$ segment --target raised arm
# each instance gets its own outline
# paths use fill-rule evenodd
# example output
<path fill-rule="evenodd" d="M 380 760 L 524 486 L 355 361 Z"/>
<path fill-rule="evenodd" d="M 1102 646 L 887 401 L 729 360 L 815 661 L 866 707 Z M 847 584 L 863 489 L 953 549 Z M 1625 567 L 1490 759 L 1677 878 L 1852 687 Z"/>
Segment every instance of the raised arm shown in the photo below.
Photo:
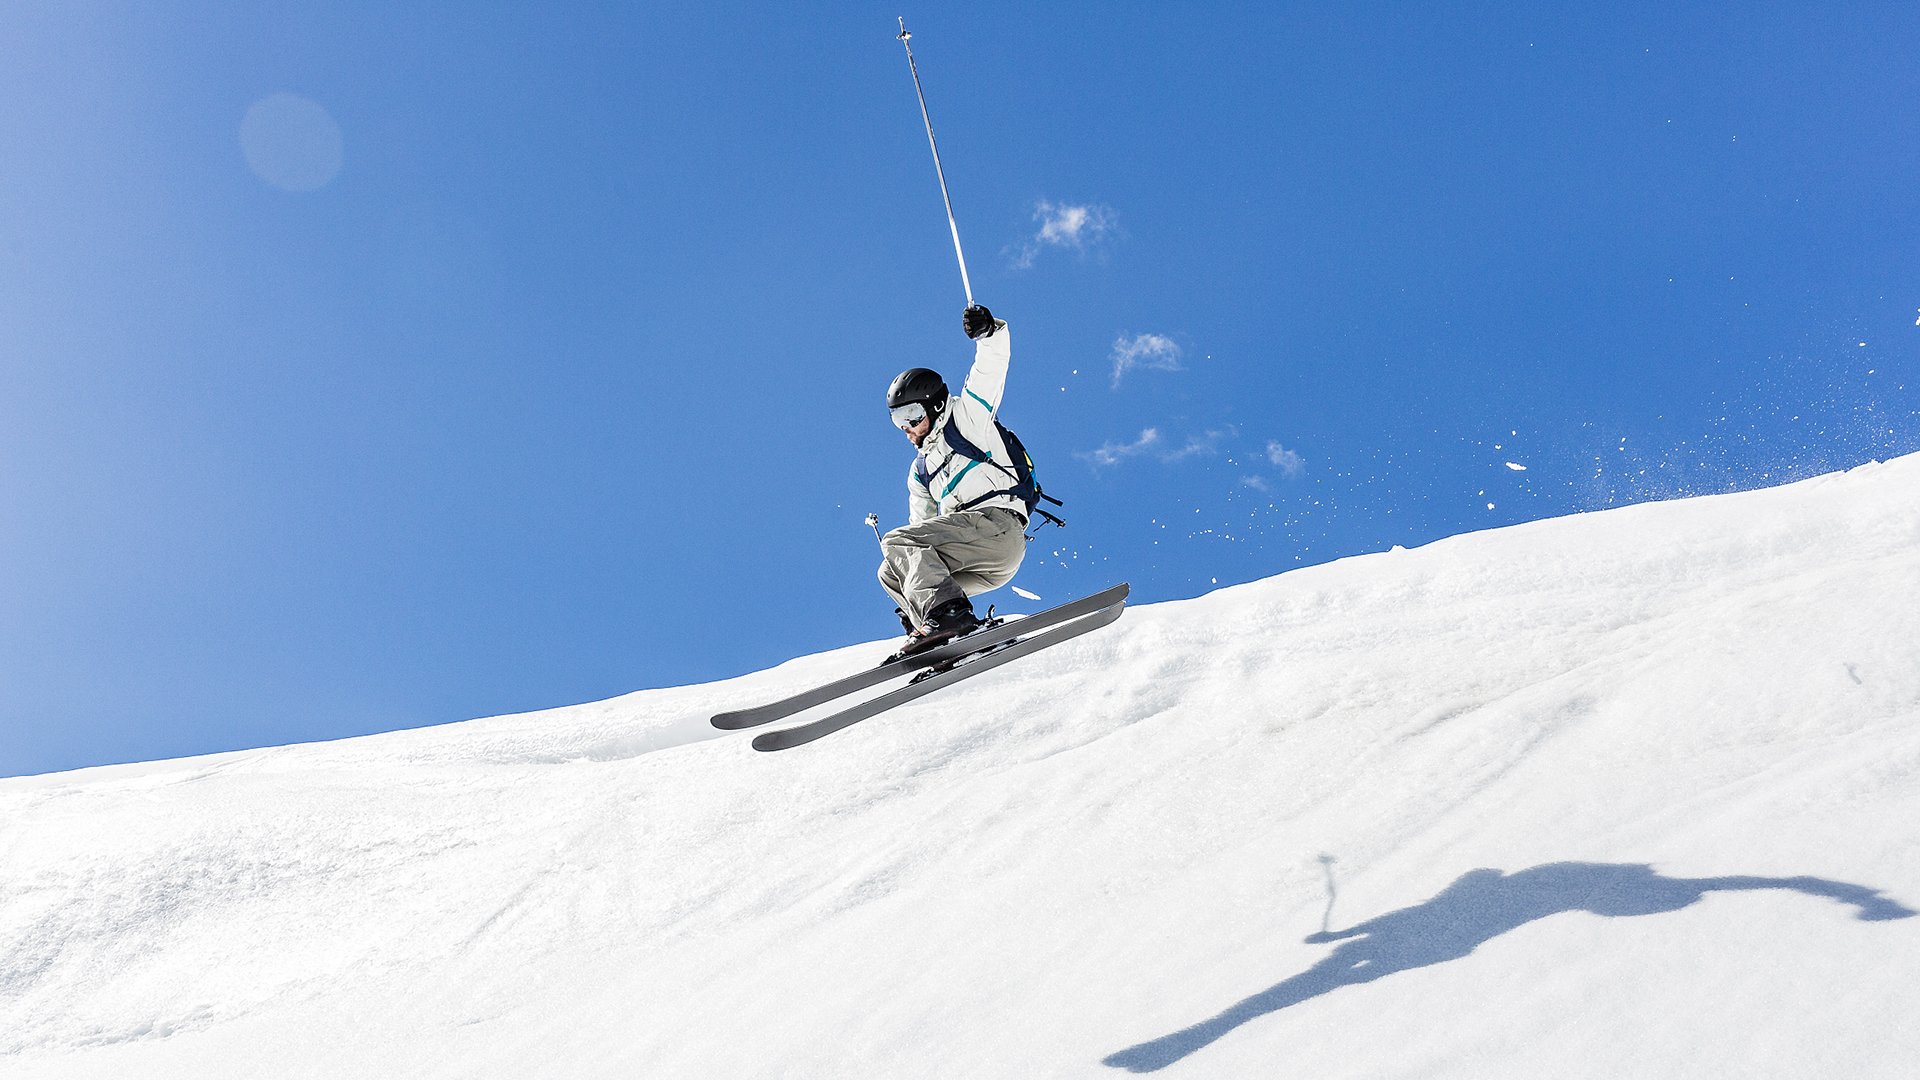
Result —
<path fill-rule="evenodd" d="M 961 394 L 973 405 L 983 407 L 991 417 L 999 412 L 1010 362 L 1010 334 L 1006 321 L 995 319 L 985 306 L 974 305 L 967 308 L 963 320 L 963 327 L 976 344 L 976 357 Z"/>

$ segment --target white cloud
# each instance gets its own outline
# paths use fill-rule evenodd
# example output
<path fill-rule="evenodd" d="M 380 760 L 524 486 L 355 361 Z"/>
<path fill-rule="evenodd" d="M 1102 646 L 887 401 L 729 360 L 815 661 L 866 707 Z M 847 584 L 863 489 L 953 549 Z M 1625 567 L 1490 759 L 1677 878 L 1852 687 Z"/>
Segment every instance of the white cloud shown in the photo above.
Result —
<path fill-rule="evenodd" d="M 1240 465 L 1246 460 L 1234 447 L 1241 435 L 1237 426 L 1230 424 L 1188 436 L 1181 442 L 1170 441 L 1158 428 L 1145 428 L 1133 442 L 1110 442 L 1092 451 L 1080 452 L 1075 455 L 1096 468 L 1112 467 L 1137 458 L 1150 458 L 1171 466 L 1193 458 L 1218 456 L 1226 452 L 1229 464 Z M 1282 480 L 1295 480 L 1305 474 L 1306 462 L 1297 452 L 1285 448 L 1276 441 L 1269 441 L 1263 455 L 1279 473 Z M 1273 492 L 1273 482 L 1268 476 L 1249 473 L 1239 479 L 1240 485 L 1265 493 Z"/>
<path fill-rule="evenodd" d="M 1016 269 L 1028 269 L 1045 248 L 1063 248 L 1083 253 L 1092 250 L 1117 232 L 1117 217 L 1110 208 L 1097 205 L 1073 205 L 1042 200 L 1036 204 L 1033 217 L 1040 225 L 1038 232 L 1023 245 L 1013 262 Z"/>
<path fill-rule="evenodd" d="M 1299 478 L 1305 471 L 1306 461 L 1295 451 L 1284 448 L 1278 441 L 1269 441 L 1266 450 L 1266 454 L 1269 460 L 1280 472 L 1283 478 L 1290 480 Z"/>
<path fill-rule="evenodd" d="M 1055 204 L 1044 201 L 1036 206 L 1035 218 L 1043 223 L 1037 238 L 1042 243 L 1083 249 L 1087 244 L 1106 236 L 1112 230 L 1112 214 L 1104 207 Z"/>
<path fill-rule="evenodd" d="M 1097 467 L 1113 466 L 1136 457 L 1149 456 L 1166 463 L 1175 463 L 1192 457 L 1211 456 L 1220 453 L 1220 443 L 1238 434 L 1231 426 L 1191 436 L 1177 446 L 1168 443 L 1157 428 L 1144 429 L 1139 438 L 1130 443 L 1108 443 L 1095 450 L 1075 455 Z"/>
<path fill-rule="evenodd" d="M 1076 455 L 1098 467 L 1111 466 L 1151 450 L 1160 443 L 1160 435 L 1156 429 L 1150 428 L 1143 430 L 1139 438 L 1130 444 L 1118 444 L 1110 442 L 1091 452 L 1083 452 Z"/>
<path fill-rule="evenodd" d="M 1169 451 L 1160 455 L 1162 460 L 1171 462 L 1197 456 L 1211 456 L 1218 453 L 1220 442 L 1238 433 L 1233 428 L 1211 430 L 1199 435 L 1191 436 L 1180 449 Z"/>
<path fill-rule="evenodd" d="M 1182 358 L 1185 352 L 1176 342 L 1160 334 L 1144 333 L 1130 336 L 1123 334 L 1114 342 L 1111 355 L 1113 366 L 1113 385 L 1116 389 L 1127 372 L 1136 369 L 1167 371 L 1183 371 Z"/>

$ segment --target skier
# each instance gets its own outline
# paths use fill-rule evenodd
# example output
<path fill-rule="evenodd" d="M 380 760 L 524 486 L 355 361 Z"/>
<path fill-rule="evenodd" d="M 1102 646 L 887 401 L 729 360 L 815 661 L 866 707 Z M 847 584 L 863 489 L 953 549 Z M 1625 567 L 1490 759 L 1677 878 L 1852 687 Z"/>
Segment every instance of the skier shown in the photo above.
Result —
<path fill-rule="evenodd" d="M 1111 624 L 1121 616 L 1130 587 L 1125 582 L 1010 623 L 983 627 L 968 598 L 1011 581 L 1024 556 L 1029 514 L 1064 525 L 1039 503 L 1060 503 L 1041 490 L 1021 441 L 996 420 L 1010 359 L 1008 326 L 974 300 L 926 105 L 903 17 L 897 37 L 904 45 L 933 154 L 967 302 L 962 327 L 975 344 L 975 361 L 960 394 L 952 394 L 937 371 L 913 367 L 893 379 L 886 398 L 893 420 L 919 452 L 909 476 L 909 524 L 880 537 L 883 561 L 877 574 L 909 636 L 900 653 L 884 663 L 764 705 L 721 712 L 710 718 L 713 727 L 729 731 L 765 724 L 903 677 L 904 685 L 800 725 L 764 733 L 752 740 L 755 750 L 774 751 L 802 745 L 957 682 Z M 878 515 L 868 514 L 867 523 L 878 529 Z"/>
<path fill-rule="evenodd" d="M 995 424 L 1010 360 L 1009 330 L 986 307 L 971 303 L 963 313 L 963 329 L 976 344 L 975 360 L 960 394 L 951 394 L 940 374 L 925 368 L 911 368 L 893 379 L 886 397 L 892 419 L 919 451 L 908 477 L 910 523 L 887 533 L 880 541 L 884 558 L 877 573 L 908 633 L 902 656 L 934 647 L 981 626 L 968 597 L 999 587 L 1013 578 L 1025 554 L 1026 505 L 1015 495 L 1011 456 Z"/>

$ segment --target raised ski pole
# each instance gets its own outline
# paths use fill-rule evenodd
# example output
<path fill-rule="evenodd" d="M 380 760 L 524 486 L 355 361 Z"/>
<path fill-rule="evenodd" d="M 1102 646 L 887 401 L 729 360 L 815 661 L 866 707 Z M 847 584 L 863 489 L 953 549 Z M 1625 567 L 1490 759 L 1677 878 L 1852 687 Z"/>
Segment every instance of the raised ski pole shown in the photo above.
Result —
<path fill-rule="evenodd" d="M 899 17 L 900 32 L 896 35 L 905 48 L 929 141 L 945 205 L 968 306 L 974 303 L 957 227 L 925 99 L 910 46 L 910 32 L 904 27 L 904 17 Z"/>

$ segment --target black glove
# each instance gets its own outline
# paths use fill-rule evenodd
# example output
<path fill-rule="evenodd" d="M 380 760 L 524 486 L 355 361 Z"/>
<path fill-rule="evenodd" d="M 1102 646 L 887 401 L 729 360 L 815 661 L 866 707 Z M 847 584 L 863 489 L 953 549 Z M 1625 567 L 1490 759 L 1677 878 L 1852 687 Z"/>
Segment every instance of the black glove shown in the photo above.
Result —
<path fill-rule="evenodd" d="M 998 327 L 995 318 L 985 306 L 974 304 L 965 309 L 963 316 L 963 328 L 969 339 L 978 339 L 992 335 Z"/>

